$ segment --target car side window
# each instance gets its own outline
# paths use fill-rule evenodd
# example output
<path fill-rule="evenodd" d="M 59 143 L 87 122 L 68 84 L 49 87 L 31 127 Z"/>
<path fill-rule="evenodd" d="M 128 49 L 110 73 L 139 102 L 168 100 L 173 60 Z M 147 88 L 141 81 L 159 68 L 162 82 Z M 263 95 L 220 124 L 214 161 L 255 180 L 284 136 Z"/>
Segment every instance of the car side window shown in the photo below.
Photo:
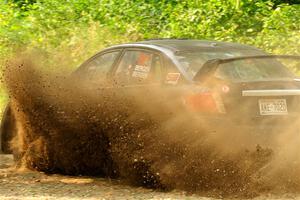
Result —
<path fill-rule="evenodd" d="M 92 80 L 104 78 L 106 78 L 107 73 L 111 70 L 112 66 L 114 63 L 120 52 L 121 51 L 113 51 L 111 52 L 105 53 L 98 56 L 97 56 L 88 63 L 87 63 L 86 67 L 87 77 Z"/>
<path fill-rule="evenodd" d="M 156 83 L 160 81 L 161 77 L 161 69 L 162 65 L 160 56 L 154 53 L 146 51 L 138 50 L 127 50 L 124 54 L 120 62 L 116 71 L 115 76 L 116 81 L 125 84 L 139 84 Z"/>

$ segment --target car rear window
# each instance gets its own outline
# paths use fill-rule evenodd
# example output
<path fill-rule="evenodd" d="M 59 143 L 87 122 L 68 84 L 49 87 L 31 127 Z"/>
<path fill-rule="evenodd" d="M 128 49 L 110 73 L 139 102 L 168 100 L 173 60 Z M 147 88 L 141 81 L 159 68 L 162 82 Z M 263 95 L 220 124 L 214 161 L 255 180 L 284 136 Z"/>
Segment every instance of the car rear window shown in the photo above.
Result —
<path fill-rule="evenodd" d="M 278 60 L 274 58 L 270 58 L 256 59 L 252 58 L 250 59 L 246 59 L 233 61 L 228 63 L 221 64 L 216 71 L 215 76 L 220 78 L 233 80 L 234 81 L 255 81 L 272 80 L 289 79 L 294 78 L 294 75 Z"/>
<path fill-rule="evenodd" d="M 288 66 L 283 62 L 274 58 L 255 59 L 251 59 L 246 59 L 234 61 L 224 64 L 220 65 L 216 72 L 216 76 L 225 79 L 230 79 L 236 81 L 253 81 L 265 79 L 281 79 L 292 78 L 295 76 L 284 66 Z M 219 51 L 215 51 L 201 52 L 180 52 L 176 54 L 176 57 L 180 63 L 183 68 L 191 78 L 194 78 L 198 71 L 202 68 L 203 64 L 209 60 L 216 59 L 221 59 L 237 57 L 246 56 L 267 55 L 263 52 L 258 50 L 251 50 Z"/>
<path fill-rule="evenodd" d="M 257 50 L 247 50 L 233 51 L 215 50 L 213 51 L 205 51 L 207 52 L 201 51 L 202 52 L 197 51 L 179 52 L 175 55 L 177 59 L 180 63 L 183 68 L 192 79 L 201 68 L 206 61 L 213 59 L 220 59 L 236 57 L 241 56 L 262 55 L 265 53 Z"/>

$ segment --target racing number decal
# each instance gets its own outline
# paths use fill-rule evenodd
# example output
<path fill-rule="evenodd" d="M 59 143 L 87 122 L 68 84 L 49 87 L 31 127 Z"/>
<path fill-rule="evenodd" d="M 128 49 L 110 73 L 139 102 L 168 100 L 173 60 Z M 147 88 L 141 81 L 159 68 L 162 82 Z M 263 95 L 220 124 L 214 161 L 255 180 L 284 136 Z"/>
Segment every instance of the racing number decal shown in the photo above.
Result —
<path fill-rule="evenodd" d="M 132 77 L 136 78 L 147 79 L 150 71 L 151 66 L 152 54 L 146 53 L 141 52 L 138 56 L 138 59 L 135 66 L 134 65 L 134 70 L 132 74 Z"/>

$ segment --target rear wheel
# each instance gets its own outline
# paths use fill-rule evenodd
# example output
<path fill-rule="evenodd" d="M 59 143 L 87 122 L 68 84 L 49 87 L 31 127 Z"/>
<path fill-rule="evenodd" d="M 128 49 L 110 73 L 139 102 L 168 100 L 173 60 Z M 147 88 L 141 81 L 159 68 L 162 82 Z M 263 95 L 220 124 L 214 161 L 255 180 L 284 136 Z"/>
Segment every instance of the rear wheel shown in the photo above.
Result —
<path fill-rule="evenodd" d="M 15 135 L 16 129 L 15 117 L 14 116 L 10 104 L 8 104 L 5 110 L 1 121 L 0 132 L 0 146 L 2 153 L 8 154 L 13 152 L 12 151 L 10 147 L 10 143 L 14 135 Z"/>

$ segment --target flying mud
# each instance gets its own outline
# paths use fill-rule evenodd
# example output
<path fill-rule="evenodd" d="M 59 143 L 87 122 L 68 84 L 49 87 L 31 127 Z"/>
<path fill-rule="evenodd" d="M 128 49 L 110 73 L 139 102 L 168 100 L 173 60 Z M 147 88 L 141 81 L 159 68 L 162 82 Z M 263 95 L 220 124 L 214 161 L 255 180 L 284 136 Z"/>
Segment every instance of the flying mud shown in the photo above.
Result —
<path fill-rule="evenodd" d="M 300 178 L 299 173 L 300 163 L 298 147 L 300 143 L 300 135 L 295 133 L 295 127 L 285 127 L 284 131 L 268 134 L 275 145 L 274 149 L 258 142 L 255 134 L 249 135 L 237 126 L 224 125 L 214 126 L 215 130 L 211 131 L 208 123 L 192 113 L 186 112 L 174 104 L 171 96 L 164 93 L 158 88 L 144 88 L 130 89 L 122 87 L 111 87 L 111 84 L 91 84 L 76 74 L 66 76 L 59 74 L 45 73 L 30 56 L 25 59 L 20 58 L 8 63 L 4 73 L 4 78 L 10 98 L 9 106 L 13 109 L 17 130 L 11 144 L 12 149 L 18 166 L 23 166 L 48 173 L 58 173 L 70 175 L 94 175 L 98 176 L 124 179 L 130 184 L 166 190 L 176 189 L 211 195 L 233 195 L 254 196 L 260 193 L 269 192 L 298 192 L 300 188 Z"/>

